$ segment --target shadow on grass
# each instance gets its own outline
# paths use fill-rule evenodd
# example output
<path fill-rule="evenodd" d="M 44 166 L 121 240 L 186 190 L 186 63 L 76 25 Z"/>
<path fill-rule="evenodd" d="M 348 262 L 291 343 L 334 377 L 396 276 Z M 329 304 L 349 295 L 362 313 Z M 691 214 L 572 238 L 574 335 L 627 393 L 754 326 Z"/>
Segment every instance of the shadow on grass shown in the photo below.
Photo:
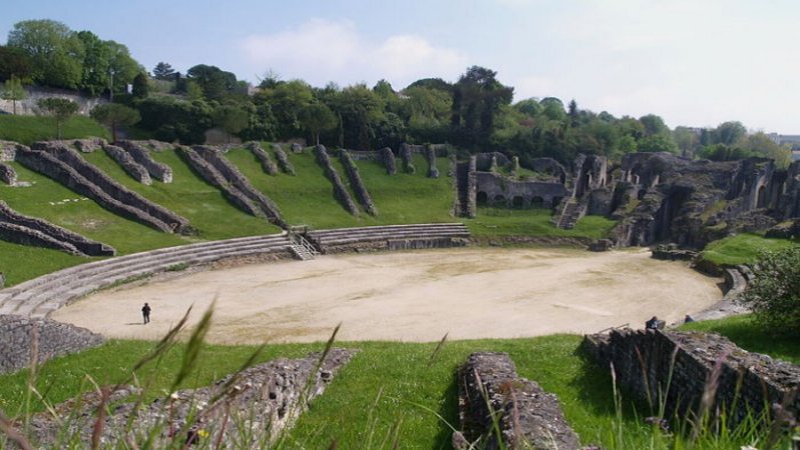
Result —
<path fill-rule="evenodd" d="M 432 448 L 443 449 L 447 449 L 452 448 L 452 435 L 453 431 L 450 426 L 460 430 L 460 423 L 458 415 L 458 369 L 453 370 L 451 380 L 446 389 L 442 394 L 441 408 L 437 412 L 439 416 L 438 424 L 439 428 L 435 438 L 435 446 Z"/>

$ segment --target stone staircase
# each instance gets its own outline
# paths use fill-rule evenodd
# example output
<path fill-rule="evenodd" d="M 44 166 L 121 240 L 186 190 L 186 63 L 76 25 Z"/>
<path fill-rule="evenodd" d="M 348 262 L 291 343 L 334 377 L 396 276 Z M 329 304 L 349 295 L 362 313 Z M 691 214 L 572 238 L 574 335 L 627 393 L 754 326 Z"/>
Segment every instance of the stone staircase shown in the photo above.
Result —
<path fill-rule="evenodd" d="M 140 277 L 173 270 L 180 270 L 185 267 L 209 264 L 223 259 L 253 257 L 271 254 L 277 258 L 297 256 L 292 249 L 293 243 L 285 233 L 271 235 L 247 237 L 165 248 L 114 258 L 97 261 L 69 268 L 40 277 L 0 291 L 0 314 L 16 314 L 35 318 L 46 317 L 53 311 L 99 289 Z"/>
<path fill-rule="evenodd" d="M 289 237 L 292 243 L 290 249 L 297 258 L 304 261 L 314 259 L 320 252 L 300 234 L 289 233 Z"/>
<path fill-rule="evenodd" d="M 585 214 L 587 205 L 583 202 L 578 200 L 574 197 L 570 197 L 562 201 L 562 202 L 559 206 L 558 213 L 554 216 L 552 221 L 555 226 L 562 229 L 573 229 L 575 225 Z"/>
<path fill-rule="evenodd" d="M 375 250 L 392 250 L 424 248 L 443 248 L 467 245 L 470 234 L 466 226 L 460 223 L 440 223 L 438 224 L 424 224 L 377 226 L 314 231 L 308 233 L 309 240 L 325 254 L 352 251 Z"/>

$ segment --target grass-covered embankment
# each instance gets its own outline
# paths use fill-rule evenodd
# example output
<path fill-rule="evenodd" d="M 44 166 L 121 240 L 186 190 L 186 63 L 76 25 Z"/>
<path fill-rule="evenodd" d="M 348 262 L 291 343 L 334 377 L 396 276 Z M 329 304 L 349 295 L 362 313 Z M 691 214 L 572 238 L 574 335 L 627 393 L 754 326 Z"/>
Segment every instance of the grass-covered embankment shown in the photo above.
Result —
<path fill-rule="evenodd" d="M 709 261 L 719 266 L 744 264 L 755 262 L 760 251 L 773 250 L 778 250 L 796 245 L 797 242 L 787 239 L 771 238 L 767 238 L 762 235 L 750 233 L 743 233 L 718 240 L 708 244 L 701 254 L 702 259 Z"/>
<path fill-rule="evenodd" d="M 0 140 L 14 141 L 28 146 L 35 141 L 56 139 L 57 134 L 56 125 L 54 119 L 50 117 L 11 115 L 0 115 Z M 110 135 L 107 129 L 91 118 L 86 116 L 73 116 L 62 124 L 62 139 L 77 139 L 92 136 L 109 139 Z"/>
<path fill-rule="evenodd" d="M 551 222 L 552 216 L 552 210 L 543 208 L 531 209 L 505 209 L 490 207 L 479 207 L 477 217 L 473 219 L 463 219 L 472 234 L 479 237 L 528 236 L 555 237 L 584 237 L 592 239 L 598 239 L 606 236 L 616 222 L 601 216 L 585 216 L 578 221 L 574 229 L 568 230 L 558 228 Z"/>

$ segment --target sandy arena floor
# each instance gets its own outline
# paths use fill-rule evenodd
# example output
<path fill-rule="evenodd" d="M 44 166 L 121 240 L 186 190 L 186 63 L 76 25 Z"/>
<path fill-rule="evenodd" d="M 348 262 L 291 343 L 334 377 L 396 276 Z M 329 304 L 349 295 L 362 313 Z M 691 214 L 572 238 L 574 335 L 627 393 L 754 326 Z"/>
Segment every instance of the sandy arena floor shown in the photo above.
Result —
<path fill-rule="evenodd" d="M 290 261 L 189 274 L 176 279 L 97 293 L 52 314 L 55 320 L 72 323 L 114 338 L 158 339 L 194 304 L 190 320 L 195 323 L 216 298 L 216 305 L 208 341 L 218 343 L 305 342 L 326 340 L 337 323 L 343 323 L 337 340 L 437 341 L 449 332 L 449 339 L 526 337 L 561 332 L 588 333 L 627 323 L 639 327 L 654 314 L 671 324 L 720 300 L 719 279 L 706 277 L 688 268 L 685 263 L 653 260 L 647 250 L 598 253 L 573 250 L 472 248 L 363 255 L 323 256 L 308 262 Z M 142 326 L 140 308 L 146 301 L 152 306 L 152 323 Z"/>

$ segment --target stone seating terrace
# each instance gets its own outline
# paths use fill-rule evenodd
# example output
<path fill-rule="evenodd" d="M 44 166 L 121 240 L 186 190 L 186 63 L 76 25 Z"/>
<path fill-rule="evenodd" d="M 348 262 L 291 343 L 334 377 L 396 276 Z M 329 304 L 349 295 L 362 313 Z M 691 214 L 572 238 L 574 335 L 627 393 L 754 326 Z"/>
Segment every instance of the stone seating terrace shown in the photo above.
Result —
<path fill-rule="evenodd" d="M 324 253 L 334 253 L 368 248 L 376 250 L 383 249 L 391 249 L 391 241 L 423 241 L 436 242 L 432 246 L 441 247 L 464 246 L 470 235 L 466 226 L 460 223 L 439 223 L 437 224 L 417 224 L 362 227 L 314 231 L 308 233 L 310 240 Z"/>
<path fill-rule="evenodd" d="M 268 255 L 277 258 L 292 258 L 291 247 L 292 243 L 285 233 L 270 235 L 239 238 L 221 241 L 215 241 L 161 249 L 97 261 L 69 268 L 40 277 L 0 291 L 0 314 L 14 314 L 36 318 L 47 317 L 51 312 L 72 302 L 94 291 L 123 281 L 168 271 L 177 267 L 203 265 L 226 259 L 263 256 Z"/>

